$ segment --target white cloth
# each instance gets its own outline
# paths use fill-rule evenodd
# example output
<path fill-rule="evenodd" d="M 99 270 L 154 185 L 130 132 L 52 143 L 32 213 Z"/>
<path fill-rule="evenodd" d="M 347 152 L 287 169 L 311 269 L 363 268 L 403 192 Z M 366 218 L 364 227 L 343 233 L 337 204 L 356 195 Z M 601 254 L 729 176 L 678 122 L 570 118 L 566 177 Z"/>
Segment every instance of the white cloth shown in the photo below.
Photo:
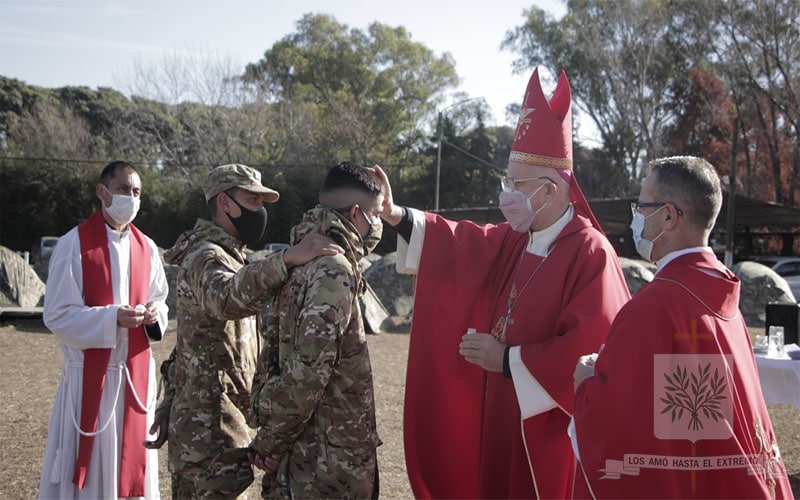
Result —
<path fill-rule="evenodd" d="M 107 226 L 109 242 L 114 306 L 88 307 L 84 304 L 80 244 L 77 228 L 71 230 L 60 239 L 51 256 L 44 306 L 44 322 L 58 340 L 64 357 L 62 372 L 50 420 L 38 498 L 72 499 L 77 498 L 106 499 L 117 498 L 119 459 L 121 450 L 123 409 L 127 379 L 125 366 L 128 348 L 128 330 L 117 327 L 117 311 L 120 305 L 128 305 L 129 287 L 130 231 L 119 233 Z M 105 385 L 101 399 L 96 434 L 85 487 L 80 491 L 72 481 L 78 449 L 83 367 L 83 350 L 89 348 L 112 348 Z M 147 238 L 151 254 L 151 273 L 147 301 L 158 304 L 158 321 L 162 332 L 166 331 L 168 309 L 165 303 L 168 286 L 158 250 L 153 241 Z M 157 450 L 148 450 L 146 455 L 145 498 L 159 499 Z M 150 406 L 147 415 L 147 428 L 152 424 L 157 382 L 152 356 L 150 362 L 148 393 L 138 395 L 142 404 Z"/>
<path fill-rule="evenodd" d="M 509 366 L 522 417 L 526 419 L 550 410 L 556 407 L 555 402 L 536 379 L 521 360 L 521 346 L 512 346 L 509 351 Z M 425 214 L 419 210 L 408 208 L 412 223 L 412 235 L 408 243 L 402 237 L 398 237 L 396 268 L 399 273 L 414 274 L 418 271 L 421 254 L 424 243 L 425 225 Z M 544 256 L 553 242 L 567 224 L 573 219 L 575 213 L 574 206 L 570 205 L 561 217 L 550 226 L 540 231 L 531 231 L 526 251 L 535 255 Z"/>
<path fill-rule="evenodd" d="M 800 360 L 792 360 L 788 356 L 774 357 L 756 353 L 755 357 L 759 374 L 760 383 L 765 402 L 769 404 L 791 404 L 800 410 Z"/>

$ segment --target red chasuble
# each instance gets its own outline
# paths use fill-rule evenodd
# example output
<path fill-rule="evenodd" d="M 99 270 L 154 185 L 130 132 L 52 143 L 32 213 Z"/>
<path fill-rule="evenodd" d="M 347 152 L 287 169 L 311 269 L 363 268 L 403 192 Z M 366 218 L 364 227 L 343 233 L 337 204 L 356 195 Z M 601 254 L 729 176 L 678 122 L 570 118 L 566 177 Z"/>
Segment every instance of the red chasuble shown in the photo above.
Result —
<path fill-rule="evenodd" d="M 519 292 L 543 258 L 524 252 L 529 234 L 512 231 L 508 224 L 479 226 L 467 221 L 457 223 L 427 213 L 425 237 L 417 279 L 414 312 L 409 351 L 404 418 L 405 454 L 409 479 L 416 498 L 501 498 L 518 497 L 567 498 L 571 491 L 574 460 L 566 431 L 572 407 L 573 370 L 579 356 L 598 349 L 616 312 L 630 297 L 615 254 L 605 237 L 579 214 L 566 226 L 551 247 L 552 252 L 523 291 Z M 558 408 L 522 421 L 512 380 L 469 363 L 457 352 L 461 337 L 469 327 L 488 334 L 507 310 L 507 298 L 516 275 L 518 298 L 507 333 L 508 345 L 521 345 L 523 363 L 555 401 Z M 518 276 L 516 270 L 521 254 L 523 258 Z"/>
<path fill-rule="evenodd" d="M 99 210 L 78 227 L 81 249 L 83 283 L 85 304 L 90 307 L 114 304 L 111 276 L 111 266 L 105 220 Z M 126 385 L 118 496 L 123 497 L 144 496 L 145 449 L 142 443 L 146 436 L 146 414 L 136 401 L 129 385 Z M 111 348 L 84 349 L 83 387 L 82 391 L 81 428 L 83 432 L 94 433 L 97 428 L 99 408 L 111 352 Z M 130 304 L 143 304 L 147 301 L 150 276 L 150 250 L 144 235 L 130 223 L 130 270 Z M 143 327 L 129 330 L 127 368 L 136 391 L 140 398 L 147 399 L 150 352 L 149 343 Z M 73 482 L 82 490 L 88 473 L 94 437 L 81 435 Z"/>
<path fill-rule="evenodd" d="M 582 469 L 576 484 L 576 497 L 626 498 L 791 498 L 792 494 L 763 397 L 746 327 L 738 309 L 740 281 L 710 253 L 697 252 L 684 255 L 669 263 L 625 306 L 613 323 L 606 345 L 595 364 L 595 376 L 582 383 L 576 391 L 574 416 Z"/>

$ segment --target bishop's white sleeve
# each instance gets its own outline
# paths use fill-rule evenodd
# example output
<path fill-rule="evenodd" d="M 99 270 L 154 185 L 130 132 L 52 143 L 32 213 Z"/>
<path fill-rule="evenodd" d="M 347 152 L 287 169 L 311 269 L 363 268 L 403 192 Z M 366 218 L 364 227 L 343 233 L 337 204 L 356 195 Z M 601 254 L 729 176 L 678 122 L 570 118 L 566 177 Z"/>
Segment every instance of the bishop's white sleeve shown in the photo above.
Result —
<path fill-rule="evenodd" d="M 412 232 L 410 242 L 406 242 L 402 237 L 398 237 L 396 267 L 397 272 L 403 274 L 417 274 L 424 240 L 425 230 L 425 215 L 422 211 L 411 208 L 407 208 L 410 217 L 412 221 Z"/>
<path fill-rule="evenodd" d="M 521 354 L 521 346 L 512 346 L 509 350 L 509 366 L 511 373 L 521 412 L 522 419 L 526 419 L 550 410 L 557 407 L 555 402 L 533 376 L 522 361 Z"/>
<path fill-rule="evenodd" d="M 577 460 L 580 461 L 580 455 L 578 446 L 577 435 L 574 419 L 574 417 L 570 417 L 570 422 L 568 426 L 567 433 L 570 438 L 571 443 L 574 454 Z"/>
<path fill-rule="evenodd" d="M 84 303 L 80 246 L 77 228 L 73 228 L 69 233 L 60 238 L 51 256 L 44 300 L 43 317 L 44 323 L 62 343 L 69 347 L 81 350 L 91 348 L 112 348 L 116 345 L 118 305 L 112 305 L 97 307 L 87 307 Z"/>

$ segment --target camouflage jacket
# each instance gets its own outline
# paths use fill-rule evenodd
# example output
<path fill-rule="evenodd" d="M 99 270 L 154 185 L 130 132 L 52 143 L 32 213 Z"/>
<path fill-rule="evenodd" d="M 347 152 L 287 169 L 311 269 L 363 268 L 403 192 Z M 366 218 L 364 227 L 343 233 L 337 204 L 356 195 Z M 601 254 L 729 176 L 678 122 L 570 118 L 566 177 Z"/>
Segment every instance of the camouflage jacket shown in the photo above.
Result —
<path fill-rule="evenodd" d="M 181 235 L 174 246 L 164 253 L 165 262 L 180 266 L 176 280 L 177 310 L 177 333 L 174 368 L 174 394 L 171 406 L 168 443 L 171 470 L 175 473 L 189 472 L 204 465 L 224 448 L 247 446 L 252 436 L 246 418 L 249 406 L 252 381 L 260 348 L 259 313 L 286 279 L 287 271 L 283 261 L 283 252 L 275 252 L 262 261 L 246 264 L 243 243 L 211 222 L 199 219 L 193 229 Z"/>
<path fill-rule="evenodd" d="M 305 213 L 303 221 L 292 229 L 292 241 L 298 241 L 311 230 L 327 235 L 346 250 L 344 255 L 322 256 L 302 266 L 292 268 L 289 278 L 279 294 L 276 306 L 266 326 L 268 346 L 261 354 L 252 397 L 253 415 L 259 428 L 252 446 L 263 455 L 289 452 L 289 459 L 300 456 L 314 467 L 326 467 L 324 456 L 315 456 L 308 450 L 321 449 L 317 440 L 345 448 L 374 450 L 379 444 L 376 428 L 372 373 L 363 322 L 358 298 L 364 291 L 358 261 L 364 256 L 362 240 L 352 225 L 337 212 L 319 206 Z"/>

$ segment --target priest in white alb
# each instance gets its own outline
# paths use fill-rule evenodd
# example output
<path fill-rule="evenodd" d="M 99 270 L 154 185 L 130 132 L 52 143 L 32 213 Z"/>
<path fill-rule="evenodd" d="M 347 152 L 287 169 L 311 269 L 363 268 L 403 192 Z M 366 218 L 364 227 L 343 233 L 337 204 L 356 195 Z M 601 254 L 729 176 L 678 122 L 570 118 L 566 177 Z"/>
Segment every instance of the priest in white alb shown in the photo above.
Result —
<path fill-rule="evenodd" d="M 44 304 L 44 323 L 58 340 L 64 356 L 62 374 L 51 415 L 39 489 L 39 498 L 80 499 L 105 499 L 129 497 L 159 498 L 157 451 L 144 448 L 153 416 L 157 382 L 149 342 L 160 340 L 167 324 L 167 284 L 158 249 L 152 240 L 131 224 L 139 208 L 142 182 L 136 168 L 125 162 L 117 161 L 106 166 L 95 189 L 101 207 L 86 220 L 61 237 L 51 257 Z"/>

